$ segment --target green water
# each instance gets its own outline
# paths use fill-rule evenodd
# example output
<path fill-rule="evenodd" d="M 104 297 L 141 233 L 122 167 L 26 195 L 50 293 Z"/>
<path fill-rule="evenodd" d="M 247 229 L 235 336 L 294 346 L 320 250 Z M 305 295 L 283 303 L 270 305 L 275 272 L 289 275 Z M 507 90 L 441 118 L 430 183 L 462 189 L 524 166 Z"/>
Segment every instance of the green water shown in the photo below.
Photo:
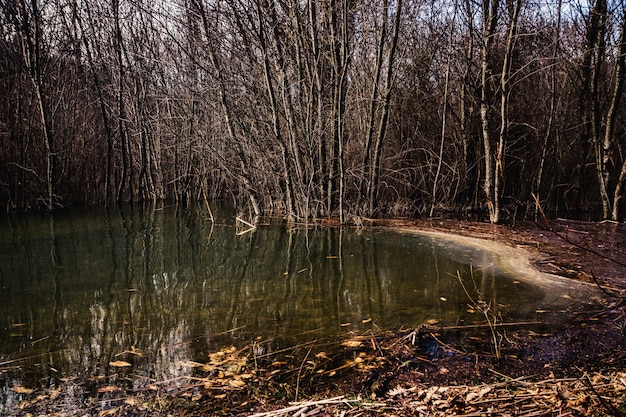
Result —
<path fill-rule="evenodd" d="M 258 355 L 313 341 L 337 341 L 349 334 L 414 327 L 426 322 L 447 325 L 485 324 L 484 317 L 468 312 L 468 297 L 457 280 L 458 272 L 475 298 L 477 291 L 503 314 L 502 320 L 533 320 L 537 309 L 545 308 L 543 291 L 498 271 L 490 254 L 424 237 L 381 230 L 325 228 L 292 228 L 266 224 L 246 233 L 235 224 L 233 213 L 215 207 L 216 225 L 210 222 L 205 210 L 191 208 L 169 207 L 147 211 L 132 210 L 74 209 L 54 214 L 18 214 L 0 218 L 0 395 L 7 395 L 10 385 L 43 386 L 67 379 L 95 378 L 117 372 L 108 365 L 117 359 L 133 360 L 133 375 L 149 381 L 167 380 L 189 372 L 181 363 L 206 360 L 207 353 L 228 345 L 245 346 L 254 341 Z"/>

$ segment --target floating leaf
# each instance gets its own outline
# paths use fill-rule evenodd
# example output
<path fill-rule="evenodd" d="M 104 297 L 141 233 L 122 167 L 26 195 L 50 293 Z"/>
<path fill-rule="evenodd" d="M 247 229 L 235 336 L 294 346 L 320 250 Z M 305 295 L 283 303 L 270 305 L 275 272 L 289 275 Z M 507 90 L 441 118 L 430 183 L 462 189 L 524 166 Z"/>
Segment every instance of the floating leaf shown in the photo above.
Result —
<path fill-rule="evenodd" d="M 357 340 L 349 340 L 343 342 L 342 345 L 348 347 L 358 347 L 362 345 L 362 342 Z"/>
<path fill-rule="evenodd" d="M 131 364 L 125 361 L 113 361 L 109 362 L 109 365 L 113 367 L 128 367 L 132 366 Z"/>
<path fill-rule="evenodd" d="M 320 352 L 316 354 L 315 357 L 319 359 L 328 359 L 328 357 L 326 353 L 324 352 Z"/>

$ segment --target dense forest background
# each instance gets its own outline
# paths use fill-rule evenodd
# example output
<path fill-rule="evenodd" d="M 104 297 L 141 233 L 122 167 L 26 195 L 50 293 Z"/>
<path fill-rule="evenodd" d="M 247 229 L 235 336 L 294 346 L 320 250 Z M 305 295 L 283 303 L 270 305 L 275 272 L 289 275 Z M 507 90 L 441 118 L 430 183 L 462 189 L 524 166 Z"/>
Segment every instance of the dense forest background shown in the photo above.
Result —
<path fill-rule="evenodd" d="M 534 207 L 537 200 L 547 210 L 599 210 L 605 218 L 621 219 L 625 213 L 623 197 L 626 180 L 626 115 L 623 99 L 626 18 L 623 0 L 168 0 L 0 0 L 0 204 L 6 209 L 53 208 L 79 203 L 112 205 L 123 202 L 188 201 L 226 197 L 253 214 L 274 213 L 299 221 L 330 215 L 348 221 L 366 217 L 437 214 L 443 210 L 478 211 L 495 223 Z"/>

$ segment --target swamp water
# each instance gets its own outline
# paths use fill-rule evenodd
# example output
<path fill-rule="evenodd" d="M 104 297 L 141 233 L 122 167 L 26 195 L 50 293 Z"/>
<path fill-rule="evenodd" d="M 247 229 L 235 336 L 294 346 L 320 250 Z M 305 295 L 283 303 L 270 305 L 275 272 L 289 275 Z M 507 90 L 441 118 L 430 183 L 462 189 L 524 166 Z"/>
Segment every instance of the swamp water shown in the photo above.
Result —
<path fill-rule="evenodd" d="M 194 208 L 168 207 L 149 211 L 130 210 L 74 209 L 54 214 L 11 214 L 0 219 L 0 408 L 14 406 L 20 394 L 12 387 L 49 388 L 67 381 L 106 378 L 120 371 L 113 364 L 122 360 L 131 362 L 134 383 L 171 380 L 191 373 L 185 362 L 206 362 L 209 353 L 228 346 L 254 346 L 254 355 L 268 355 L 297 346 L 320 346 L 372 331 L 410 329 L 425 323 L 447 326 L 485 325 L 485 316 L 472 312 L 469 297 L 483 297 L 505 322 L 546 320 L 546 311 L 569 308 L 547 300 L 546 291 L 500 271 L 494 255 L 431 237 L 380 229 L 296 228 L 267 224 L 248 231 L 237 226 L 231 212 L 216 210 L 216 225 L 209 221 L 206 211 Z M 462 277 L 467 293 L 457 277 Z"/>

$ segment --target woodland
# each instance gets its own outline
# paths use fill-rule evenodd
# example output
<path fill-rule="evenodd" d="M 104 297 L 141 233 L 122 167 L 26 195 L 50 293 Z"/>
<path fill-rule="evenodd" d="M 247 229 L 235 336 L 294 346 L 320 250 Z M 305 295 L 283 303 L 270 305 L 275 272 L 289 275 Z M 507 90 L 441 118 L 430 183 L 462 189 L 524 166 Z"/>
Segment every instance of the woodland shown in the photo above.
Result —
<path fill-rule="evenodd" d="M 69 205 L 174 202 L 228 199 L 252 215 L 275 214 L 300 223 L 323 217 L 337 218 L 343 223 L 369 218 L 395 216 L 432 216 L 446 211 L 480 213 L 494 223 L 540 208 L 559 212 L 596 211 L 605 219 L 622 220 L 625 214 L 626 148 L 624 94 L 626 13 L 622 0 L 163 0 L 0 0 L 0 205 L 5 211 L 35 209 L 52 210 Z"/>

